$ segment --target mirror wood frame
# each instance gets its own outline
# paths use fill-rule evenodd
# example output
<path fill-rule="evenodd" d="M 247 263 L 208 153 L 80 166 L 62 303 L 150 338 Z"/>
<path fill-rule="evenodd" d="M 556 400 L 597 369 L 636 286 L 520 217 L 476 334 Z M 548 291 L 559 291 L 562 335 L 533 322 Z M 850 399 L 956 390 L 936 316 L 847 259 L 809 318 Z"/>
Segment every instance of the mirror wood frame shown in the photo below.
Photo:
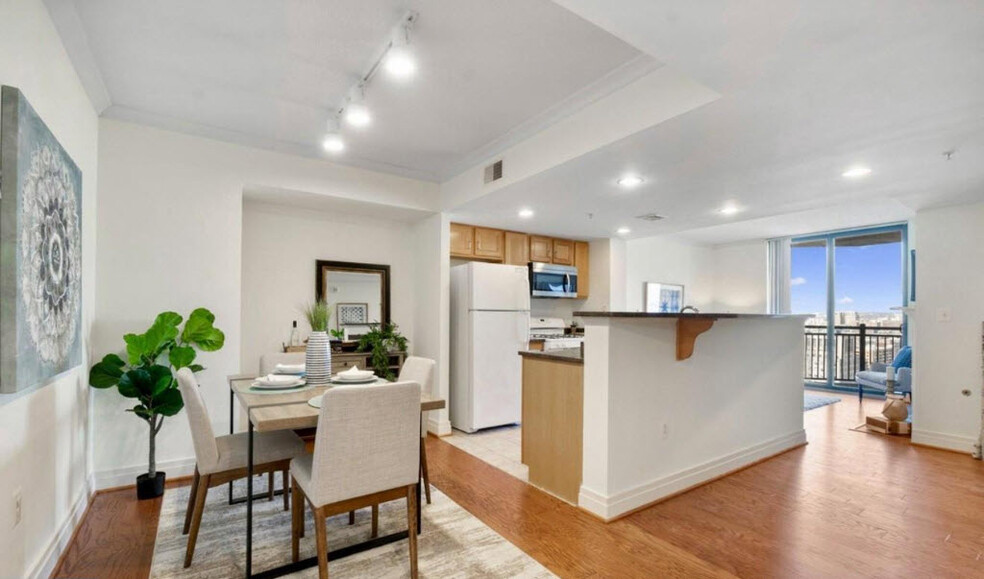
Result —
<path fill-rule="evenodd" d="M 325 273 L 329 271 L 338 271 L 358 273 L 368 273 L 379 274 L 381 278 L 381 318 L 383 323 L 391 323 L 390 304 L 390 265 L 353 262 L 347 262 L 323 260 L 316 260 L 316 282 L 315 292 L 316 300 L 327 300 L 324 291 Z"/>

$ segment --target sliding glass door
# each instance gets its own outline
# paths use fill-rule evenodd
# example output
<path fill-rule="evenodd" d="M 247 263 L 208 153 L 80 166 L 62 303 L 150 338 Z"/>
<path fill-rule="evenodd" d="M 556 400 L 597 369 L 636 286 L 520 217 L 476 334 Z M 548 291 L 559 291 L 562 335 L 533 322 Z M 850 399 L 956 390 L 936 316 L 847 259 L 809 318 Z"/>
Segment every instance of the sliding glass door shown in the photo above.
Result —
<path fill-rule="evenodd" d="M 906 339 L 903 308 L 907 303 L 907 230 L 905 224 L 793 238 L 791 246 L 791 308 L 793 313 L 812 315 L 806 325 L 805 382 L 832 387 L 854 387 L 856 373 L 869 367 L 872 362 L 889 363 Z"/>

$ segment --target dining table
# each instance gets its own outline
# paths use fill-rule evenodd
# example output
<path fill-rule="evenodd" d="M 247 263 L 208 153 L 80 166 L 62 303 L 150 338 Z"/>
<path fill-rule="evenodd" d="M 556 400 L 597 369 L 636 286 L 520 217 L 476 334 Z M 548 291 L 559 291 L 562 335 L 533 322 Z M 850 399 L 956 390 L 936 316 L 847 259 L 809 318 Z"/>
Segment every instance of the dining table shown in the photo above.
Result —
<path fill-rule="evenodd" d="M 256 375 L 228 375 L 230 398 L 229 430 L 231 435 L 234 430 L 235 400 L 245 413 L 248 435 L 247 489 L 245 497 L 234 497 L 233 484 L 229 482 L 229 504 L 245 502 L 247 506 L 246 525 L 246 577 L 264 579 L 282 576 L 319 565 L 316 556 L 254 573 L 252 567 L 253 500 L 268 497 L 268 493 L 253 495 L 254 464 L 254 432 L 267 432 L 280 430 L 309 431 L 316 429 L 321 410 L 308 403 L 313 399 L 319 398 L 337 383 L 320 386 L 304 385 L 296 388 L 275 390 L 255 388 Z M 335 560 L 407 538 L 409 531 L 400 531 L 329 551 L 328 560 Z M 421 413 L 446 408 L 446 400 L 421 391 Z M 366 385 L 388 384 L 388 380 L 377 378 Z M 421 485 L 418 468 L 417 504 L 420 505 Z M 421 508 L 417 509 L 417 533 L 421 528 Z M 290 491 L 285 488 L 274 491 L 278 494 Z"/>

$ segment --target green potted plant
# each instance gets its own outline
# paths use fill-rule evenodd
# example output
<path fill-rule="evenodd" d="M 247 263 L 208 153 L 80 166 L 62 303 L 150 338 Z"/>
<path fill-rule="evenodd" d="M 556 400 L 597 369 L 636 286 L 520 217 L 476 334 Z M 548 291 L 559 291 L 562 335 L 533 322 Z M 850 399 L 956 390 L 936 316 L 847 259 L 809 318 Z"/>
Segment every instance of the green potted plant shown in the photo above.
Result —
<path fill-rule="evenodd" d="M 340 329 L 333 329 L 329 331 L 331 338 L 331 344 L 333 352 L 342 352 L 345 335 L 344 330 Z"/>
<path fill-rule="evenodd" d="M 307 342 L 305 360 L 305 375 L 307 383 L 313 385 L 324 385 L 330 383 L 331 375 L 331 346 L 327 331 L 331 315 L 331 308 L 325 300 L 317 300 L 304 308 L 304 313 L 310 324 L 312 331 Z"/>
<path fill-rule="evenodd" d="M 391 381 L 395 380 L 396 376 L 390 368 L 390 353 L 406 351 L 408 341 L 398 330 L 398 326 L 394 323 L 388 322 L 380 324 L 373 324 L 368 332 L 361 337 L 357 347 L 357 351 L 371 353 L 370 364 L 375 371 L 377 375 Z"/>
<path fill-rule="evenodd" d="M 195 362 L 198 350 L 210 352 L 219 350 L 224 345 L 224 333 L 213 326 L 215 317 L 208 309 L 200 308 L 192 311 L 181 330 L 182 316 L 174 312 L 164 312 L 158 315 L 152 325 L 144 334 L 125 334 L 126 360 L 114 353 L 108 354 L 90 369 L 89 383 L 92 388 L 105 389 L 116 387 L 122 396 L 135 399 L 136 405 L 127 410 L 146 422 L 149 429 L 149 462 L 148 473 L 137 476 L 137 492 L 139 500 L 162 496 L 166 473 L 156 471 L 155 439 L 162 426 L 165 417 L 174 416 L 183 408 L 183 401 L 173 374 L 179 369 L 187 366 L 195 373 L 205 368 Z"/>

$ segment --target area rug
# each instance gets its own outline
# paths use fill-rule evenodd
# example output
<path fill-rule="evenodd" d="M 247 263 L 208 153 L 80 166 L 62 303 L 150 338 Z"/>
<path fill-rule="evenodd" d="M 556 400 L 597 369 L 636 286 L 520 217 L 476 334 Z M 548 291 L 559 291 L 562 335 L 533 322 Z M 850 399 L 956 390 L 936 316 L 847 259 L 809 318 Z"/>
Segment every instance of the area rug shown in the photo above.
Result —
<path fill-rule="evenodd" d="M 548 570 L 432 486 L 432 505 L 423 504 L 422 531 L 418 538 L 418 563 L 420 577 L 555 577 Z M 200 579 L 245 576 L 246 504 L 228 505 L 226 487 L 210 489 L 204 512 L 192 565 L 187 569 L 182 568 L 187 536 L 181 534 L 190 487 L 167 489 L 162 507 L 150 576 Z M 283 510 L 282 497 L 254 502 L 253 573 L 290 562 L 290 513 Z M 331 577 L 363 577 L 384 578 L 409 576 L 408 543 L 404 540 L 328 563 Z M 331 550 L 369 538 L 370 509 L 357 511 L 355 524 L 349 526 L 347 513 L 328 520 L 328 542 Z M 406 529 L 406 501 L 394 501 L 380 506 L 379 533 L 383 535 Z M 301 541 L 301 558 L 315 556 L 313 516 L 307 512 L 305 537 Z M 317 577 L 316 567 L 289 576 L 298 578 Z M 258 477 L 254 488 L 261 491 L 266 477 Z M 244 494 L 245 484 L 237 482 L 237 496 Z"/>
<path fill-rule="evenodd" d="M 837 397 L 832 397 L 816 395 L 804 393 L 804 411 L 807 411 L 828 405 L 840 402 L 842 400 Z"/>

